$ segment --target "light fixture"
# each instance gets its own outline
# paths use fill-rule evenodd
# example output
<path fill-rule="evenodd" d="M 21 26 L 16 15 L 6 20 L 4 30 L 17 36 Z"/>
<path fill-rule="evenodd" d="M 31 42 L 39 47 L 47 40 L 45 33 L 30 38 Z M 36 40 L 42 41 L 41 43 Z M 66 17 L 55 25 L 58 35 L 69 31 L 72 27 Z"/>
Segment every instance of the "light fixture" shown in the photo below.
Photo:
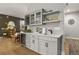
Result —
<path fill-rule="evenodd" d="M 70 9 L 67 9 L 67 12 L 70 12 Z"/>
<path fill-rule="evenodd" d="M 8 26 L 10 26 L 15 27 L 15 23 L 13 21 L 9 21 Z"/>
<path fill-rule="evenodd" d="M 9 16 L 6 16 L 6 18 L 9 18 Z"/>
<path fill-rule="evenodd" d="M 66 3 L 65 12 L 70 12 L 69 5 L 69 3 Z"/>

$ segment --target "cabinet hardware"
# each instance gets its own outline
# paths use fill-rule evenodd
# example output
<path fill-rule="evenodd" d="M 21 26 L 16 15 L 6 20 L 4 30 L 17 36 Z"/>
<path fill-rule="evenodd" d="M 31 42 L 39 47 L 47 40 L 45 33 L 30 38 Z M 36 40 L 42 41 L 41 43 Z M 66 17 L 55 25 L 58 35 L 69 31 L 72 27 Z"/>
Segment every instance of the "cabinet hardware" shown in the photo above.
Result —
<path fill-rule="evenodd" d="M 45 46 L 48 47 L 48 43 L 45 43 Z"/>
<path fill-rule="evenodd" d="M 32 43 L 35 43 L 35 40 L 32 40 Z"/>

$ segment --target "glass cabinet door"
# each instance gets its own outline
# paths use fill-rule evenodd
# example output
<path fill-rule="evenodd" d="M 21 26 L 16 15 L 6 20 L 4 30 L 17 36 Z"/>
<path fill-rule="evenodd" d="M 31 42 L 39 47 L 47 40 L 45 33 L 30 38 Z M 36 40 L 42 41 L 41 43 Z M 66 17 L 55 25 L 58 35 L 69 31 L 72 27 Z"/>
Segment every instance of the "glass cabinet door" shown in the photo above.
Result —
<path fill-rule="evenodd" d="M 36 13 L 36 24 L 40 24 L 41 22 L 41 12 L 37 12 L 39 13 Z"/>
<path fill-rule="evenodd" d="M 42 10 L 38 10 L 40 11 L 36 12 L 36 24 L 38 25 L 42 24 Z"/>
<path fill-rule="evenodd" d="M 30 14 L 30 24 L 33 25 L 38 25 L 42 24 L 42 8 L 41 10 L 37 10 L 34 12 Z"/>
<path fill-rule="evenodd" d="M 35 18 L 34 20 L 35 15 L 33 14 L 31 14 L 30 17 L 30 24 L 35 24 Z"/>

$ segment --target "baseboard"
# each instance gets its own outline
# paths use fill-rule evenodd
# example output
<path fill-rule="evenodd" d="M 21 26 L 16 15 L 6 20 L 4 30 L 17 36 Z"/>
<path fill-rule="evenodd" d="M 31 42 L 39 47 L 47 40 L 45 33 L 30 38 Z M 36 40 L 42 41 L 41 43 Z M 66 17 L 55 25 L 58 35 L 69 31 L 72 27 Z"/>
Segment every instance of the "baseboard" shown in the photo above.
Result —
<path fill-rule="evenodd" d="M 28 49 L 38 54 L 38 55 L 42 55 L 26 47 L 23 48 Z"/>
<path fill-rule="evenodd" d="M 70 39 L 79 40 L 79 37 L 67 37 L 65 38 Z"/>

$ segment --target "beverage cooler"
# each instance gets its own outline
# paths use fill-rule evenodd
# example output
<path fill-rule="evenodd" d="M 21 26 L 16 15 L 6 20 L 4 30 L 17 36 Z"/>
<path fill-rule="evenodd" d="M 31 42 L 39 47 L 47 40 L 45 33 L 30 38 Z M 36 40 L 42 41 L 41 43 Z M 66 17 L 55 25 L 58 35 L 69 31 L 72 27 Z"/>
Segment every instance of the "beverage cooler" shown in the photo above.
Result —
<path fill-rule="evenodd" d="M 25 33 L 21 33 L 21 42 L 22 46 L 25 46 L 25 42 L 26 34 Z"/>

